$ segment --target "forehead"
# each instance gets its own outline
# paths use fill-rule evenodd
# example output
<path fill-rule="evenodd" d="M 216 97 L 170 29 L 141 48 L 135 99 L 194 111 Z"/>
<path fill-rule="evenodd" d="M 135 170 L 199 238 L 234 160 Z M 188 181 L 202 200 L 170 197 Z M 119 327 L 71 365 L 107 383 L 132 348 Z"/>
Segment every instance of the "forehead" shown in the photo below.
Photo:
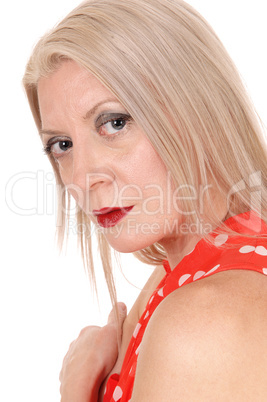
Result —
<path fill-rule="evenodd" d="M 118 101 L 116 97 L 91 73 L 84 68 L 73 61 L 68 60 L 63 62 L 62 62 L 58 69 L 52 73 L 47 77 L 43 77 L 39 80 L 37 90 L 38 94 L 38 98 L 41 114 L 53 114 L 61 109 L 68 109 L 79 114 L 84 114 L 88 108 L 92 108 L 96 103 L 104 101 L 107 99 L 114 101 Z"/>

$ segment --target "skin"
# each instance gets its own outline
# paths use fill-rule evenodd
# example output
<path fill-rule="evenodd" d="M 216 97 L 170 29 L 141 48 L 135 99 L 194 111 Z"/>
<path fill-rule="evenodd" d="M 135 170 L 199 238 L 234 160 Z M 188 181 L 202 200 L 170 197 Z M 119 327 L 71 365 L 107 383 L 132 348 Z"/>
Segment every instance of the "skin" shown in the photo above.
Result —
<path fill-rule="evenodd" d="M 134 206 L 131 212 L 119 223 L 115 227 L 105 230 L 105 235 L 110 245 L 117 250 L 123 252 L 132 252 L 158 242 L 164 246 L 168 254 L 170 263 L 176 265 L 177 259 L 181 257 L 181 249 L 185 255 L 191 251 L 198 240 L 198 236 L 192 235 L 184 236 L 170 230 L 177 221 L 179 225 L 185 220 L 175 203 L 171 202 L 170 208 L 165 201 L 159 201 L 160 194 L 167 194 L 168 188 L 168 172 L 163 162 L 150 143 L 142 130 L 133 120 L 129 120 L 123 129 L 114 133 L 109 125 L 98 128 L 96 122 L 100 115 L 114 113 L 128 113 L 125 109 L 108 89 L 107 89 L 92 75 L 72 61 L 65 61 L 58 70 L 49 77 L 41 79 L 38 86 L 38 95 L 42 124 L 41 137 L 45 147 L 48 141 L 66 140 L 72 142 L 73 146 L 65 152 L 60 151 L 58 143 L 53 146 L 52 153 L 58 164 L 59 172 L 63 182 L 67 187 L 82 209 L 96 222 L 92 212 L 107 207 L 121 207 Z M 155 221 L 158 226 L 154 228 Z"/>
<path fill-rule="evenodd" d="M 267 305 L 267 287 L 266 278 L 254 272 L 246 271 L 227 271 L 181 288 L 170 295 L 161 303 L 153 315 L 149 324 L 141 345 L 137 368 L 135 384 L 131 401 L 137 402 L 154 401 L 185 401 L 217 401 L 221 402 L 230 401 L 240 402 L 249 401 L 265 402 L 267 393 L 266 375 L 267 363 L 266 349 L 267 345 L 266 337 L 267 329 L 266 311 Z"/>
<path fill-rule="evenodd" d="M 127 313 L 126 306 L 122 303 L 118 303 L 118 322 L 116 319 L 115 310 L 113 309 L 110 314 L 108 320 L 107 325 L 101 328 L 96 326 L 87 327 L 82 330 L 77 340 L 70 345 L 69 350 L 64 359 L 62 369 L 60 373 L 60 377 L 61 385 L 60 389 L 62 401 L 96 401 L 98 398 L 99 390 L 104 378 L 109 374 L 117 359 L 118 351 L 118 335 L 121 336 L 122 325 Z M 92 367 L 93 361 L 96 369 L 88 371 L 88 367 Z M 103 352 L 98 353 L 99 349 Z"/>
<path fill-rule="evenodd" d="M 165 248 L 171 268 L 175 267 L 184 256 L 193 249 L 200 237 L 193 235 L 181 235 L 167 228 L 172 228 L 174 223 L 182 224 L 185 217 L 173 206 L 159 205 L 158 188 L 166 195 L 169 183 L 167 169 L 139 126 L 128 116 L 124 126 L 115 129 L 105 117 L 111 113 L 127 116 L 127 112 L 110 91 L 103 86 L 95 77 L 72 61 L 65 61 L 52 75 L 39 80 L 38 93 L 42 125 L 41 135 L 44 145 L 55 159 L 63 182 L 83 210 L 96 222 L 92 210 L 107 207 L 134 207 L 115 227 L 105 230 L 105 236 L 112 247 L 121 252 L 132 252 L 158 242 Z M 266 400 L 267 386 L 264 374 L 267 369 L 266 346 L 267 321 L 266 317 L 267 299 L 267 286 L 264 277 L 254 273 L 232 271 L 218 274 L 186 286 L 172 293 L 160 304 L 149 322 L 140 351 L 133 394 L 131 401 L 215 401 L 262 401 Z M 165 274 L 163 267 L 157 267 L 127 316 L 123 304 L 119 304 L 119 323 L 112 312 L 106 327 L 86 327 L 71 345 L 64 361 L 60 377 L 62 402 L 84 402 L 101 400 L 106 380 L 111 373 L 120 372 L 125 353 L 134 329 L 152 293 Z M 227 213 L 221 200 L 216 200 L 217 214 L 223 218 Z M 157 222 L 157 230 L 152 230 L 152 225 Z"/>

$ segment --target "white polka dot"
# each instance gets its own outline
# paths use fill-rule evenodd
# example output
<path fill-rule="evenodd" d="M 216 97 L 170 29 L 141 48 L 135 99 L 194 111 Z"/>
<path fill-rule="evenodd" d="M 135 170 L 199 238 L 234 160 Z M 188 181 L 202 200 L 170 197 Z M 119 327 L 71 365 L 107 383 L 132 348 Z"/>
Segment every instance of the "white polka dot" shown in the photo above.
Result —
<path fill-rule="evenodd" d="M 205 272 L 203 271 L 199 271 L 194 275 L 193 280 L 194 281 L 200 278 L 204 275 L 205 275 Z"/>
<path fill-rule="evenodd" d="M 154 298 L 154 294 L 150 299 L 148 304 L 151 304 Z"/>
<path fill-rule="evenodd" d="M 191 274 L 184 274 L 184 275 L 180 277 L 179 282 L 179 286 L 181 286 L 185 283 L 187 279 L 191 277 Z"/>
<path fill-rule="evenodd" d="M 116 402 L 117 401 L 121 398 L 123 394 L 122 389 L 118 386 L 116 386 L 116 387 L 113 394 L 113 398 Z"/>
<path fill-rule="evenodd" d="M 247 245 L 245 246 L 244 246 L 241 248 L 239 250 L 240 253 L 245 254 L 255 251 L 255 247 L 253 246 Z"/>
<path fill-rule="evenodd" d="M 141 325 L 142 324 L 138 323 L 135 328 L 135 329 L 133 333 L 133 337 L 136 338 L 139 331 L 141 327 Z"/>
<path fill-rule="evenodd" d="M 149 311 L 147 311 L 144 317 L 144 321 L 149 315 Z"/>
<path fill-rule="evenodd" d="M 158 292 L 157 292 L 160 297 L 164 297 L 163 292 L 163 288 L 161 288 L 161 290 L 160 288 Z"/>
<path fill-rule="evenodd" d="M 194 249 L 195 251 L 195 246 L 191 251 L 186 254 L 186 256 L 191 255 L 189 254 L 193 253 Z"/>
<path fill-rule="evenodd" d="M 134 362 L 129 372 L 129 375 L 133 377 L 135 376 L 136 368 L 137 364 L 138 363 Z"/>
<path fill-rule="evenodd" d="M 206 276 L 216 271 L 220 266 L 220 264 L 217 265 L 207 272 L 204 276 Z"/>
<path fill-rule="evenodd" d="M 141 343 L 137 348 L 135 352 L 136 355 L 140 354 L 139 353 Z"/>
<path fill-rule="evenodd" d="M 220 247 L 221 245 L 225 244 L 228 239 L 228 235 L 225 234 L 221 234 L 215 237 L 217 238 L 214 239 L 214 243 L 216 247 Z"/>
<path fill-rule="evenodd" d="M 267 249 L 263 246 L 257 246 L 255 250 L 255 253 L 259 255 L 266 256 L 267 256 Z"/>
<path fill-rule="evenodd" d="M 267 268 L 263 268 L 262 270 L 265 275 L 267 275 Z"/>

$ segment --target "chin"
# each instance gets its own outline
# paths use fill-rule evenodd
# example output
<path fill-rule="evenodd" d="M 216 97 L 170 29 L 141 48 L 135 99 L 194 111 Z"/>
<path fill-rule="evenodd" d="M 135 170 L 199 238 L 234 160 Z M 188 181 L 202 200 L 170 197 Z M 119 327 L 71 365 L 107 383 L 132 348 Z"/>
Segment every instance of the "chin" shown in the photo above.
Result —
<path fill-rule="evenodd" d="M 106 234 L 106 239 L 110 246 L 115 250 L 121 253 L 132 253 L 143 249 L 152 245 L 156 242 L 159 241 L 159 238 L 154 238 L 154 236 L 148 236 L 150 235 L 142 236 L 125 236 L 121 235 L 116 238 L 111 238 L 111 236 L 107 235 Z"/>

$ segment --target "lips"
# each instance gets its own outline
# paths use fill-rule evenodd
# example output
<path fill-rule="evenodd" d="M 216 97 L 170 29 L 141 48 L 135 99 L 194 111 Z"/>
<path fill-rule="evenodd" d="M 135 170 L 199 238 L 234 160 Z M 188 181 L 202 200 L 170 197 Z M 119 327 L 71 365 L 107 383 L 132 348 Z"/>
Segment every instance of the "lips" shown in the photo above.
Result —
<path fill-rule="evenodd" d="M 129 206 L 131 207 L 117 208 L 104 208 L 100 210 L 93 210 L 93 214 L 97 217 L 97 221 L 99 225 L 105 228 L 113 227 L 114 226 L 120 221 L 130 212 L 133 207 L 134 206 Z"/>

